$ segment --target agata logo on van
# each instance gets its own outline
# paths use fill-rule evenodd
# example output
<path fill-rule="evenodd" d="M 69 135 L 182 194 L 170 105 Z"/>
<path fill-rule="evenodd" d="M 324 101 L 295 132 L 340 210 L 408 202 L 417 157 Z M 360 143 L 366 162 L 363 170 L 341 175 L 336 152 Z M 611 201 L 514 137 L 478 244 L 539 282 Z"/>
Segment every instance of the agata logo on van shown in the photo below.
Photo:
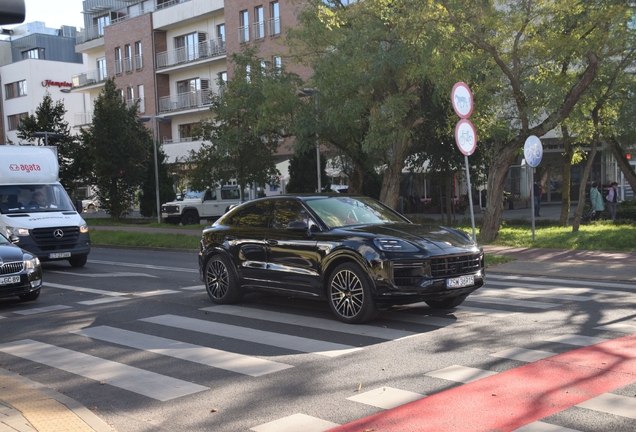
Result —
<path fill-rule="evenodd" d="M 37 164 L 10 164 L 9 169 L 12 171 L 24 171 L 28 173 L 32 172 L 33 171 L 41 171 L 41 167 Z"/>

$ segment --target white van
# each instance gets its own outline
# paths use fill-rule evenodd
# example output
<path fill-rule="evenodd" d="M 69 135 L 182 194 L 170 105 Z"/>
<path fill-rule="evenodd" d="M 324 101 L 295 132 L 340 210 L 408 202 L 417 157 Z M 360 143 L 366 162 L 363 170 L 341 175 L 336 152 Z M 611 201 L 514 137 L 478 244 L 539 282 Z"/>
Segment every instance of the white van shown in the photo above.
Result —
<path fill-rule="evenodd" d="M 74 267 L 81 267 L 85 265 L 90 249 L 90 238 L 86 222 L 80 215 L 63 187 L 58 181 L 59 169 L 57 157 L 53 149 L 47 147 L 0 145 L 0 230 L 8 238 L 17 237 L 17 245 L 37 256 L 41 261 L 66 260 Z"/>

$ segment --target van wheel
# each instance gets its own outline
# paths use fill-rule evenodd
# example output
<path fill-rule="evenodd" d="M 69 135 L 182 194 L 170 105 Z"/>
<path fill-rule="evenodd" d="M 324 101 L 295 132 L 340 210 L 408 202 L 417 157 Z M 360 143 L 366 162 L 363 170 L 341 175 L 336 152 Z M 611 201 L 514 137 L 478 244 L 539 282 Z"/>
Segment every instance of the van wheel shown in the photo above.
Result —
<path fill-rule="evenodd" d="M 462 295 L 460 296 L 452 297 L 439 300 L 430 300 L 424 301 L 428 306 L 434 309 L 450 309 L 458 306 L 463 303 L 467 296 L 468 295 Z"/>
<path fill-rule="evenodd" d="M 38 290 L 25 294 L 19 295 L 19 298 L 23 301 L 33 301 L 37 299 L 39 297 L 40 293 L 41 290 L 39 288 Z"/>
<path fill-rule="evenodd" d="M 68 260 L 71 266 L 74 267 L 82 267 L 86 264 L 87 260 L 87 255 L 80 255 L 82 256 L 77 256 L 73 257 Z"/>
<path fill-rule="evenodd" d="M 200 219 L 198 213 L 195 211 L 190 210 L 184 213 L 182 217 L 181 221 L 183 225 L 195 225 L 200 223 Z"/>

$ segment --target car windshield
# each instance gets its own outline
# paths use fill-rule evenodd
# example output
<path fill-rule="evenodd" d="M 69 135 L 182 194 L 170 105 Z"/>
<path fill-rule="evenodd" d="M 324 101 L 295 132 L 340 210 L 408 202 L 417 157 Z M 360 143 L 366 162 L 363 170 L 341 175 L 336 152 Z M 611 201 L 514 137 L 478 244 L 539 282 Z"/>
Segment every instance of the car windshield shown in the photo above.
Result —
<path fill-rule="evenodd" d="M 329 228 L 335 228 L 345 226 L 367 224 L 381 224 L 402 223 L 409 222 L 374 199 L 366 197 L 320 197 L 318 198 L 308 199 L 306 203 L 323 221 Z"/>
<path fill-rule="evenodd" d="M 3 245 L 10 244 L 10 241 L 7 239 L 1 234 L 0 235 L 0 245 Z"/>
<path fill-rule="evenodd" d="M 21 213 L 36 213 L 47 212 L 76 211 L 65 190 L 58 184 L 39 184 L 37 185 L 6 185 L 0 186 L 0 211 L 2 214 Z"/>
<path fill-rule="evenodd" d="M 203 196 L 204 192 L 202 191 L 186 191 L 183 195 L 183 199 L 199 199 Z"/>

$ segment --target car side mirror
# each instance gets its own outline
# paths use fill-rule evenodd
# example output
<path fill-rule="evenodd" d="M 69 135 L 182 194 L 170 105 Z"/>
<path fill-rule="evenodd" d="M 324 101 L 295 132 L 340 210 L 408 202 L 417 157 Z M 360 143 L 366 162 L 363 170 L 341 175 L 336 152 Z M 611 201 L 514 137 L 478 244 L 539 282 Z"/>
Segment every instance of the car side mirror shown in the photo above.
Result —
<path fill-rule="evenodd" d="M 19 237 L 15 235 L 11 235 L 10 237 L 9 235 L 9 240 L 12 244 L 16 244 L 19 243 Z"/>
<path fill-rule="evenodd" d="M 82 213 L 83 209 L 83 205 L 81 200 L 76 200 L 75 202 L 75 206 L 76 210 L 78 213 Z"/>
<path fill-rule="evenodd" d="M 288 224 L 287 229 L 287 230 L 294 231 L 303 231 L 307 232 L 309 231 L 309 227 L 307 223 L 305 221 L 301 220 L 295 220 L 297 221 L 292 221 Z"/>

